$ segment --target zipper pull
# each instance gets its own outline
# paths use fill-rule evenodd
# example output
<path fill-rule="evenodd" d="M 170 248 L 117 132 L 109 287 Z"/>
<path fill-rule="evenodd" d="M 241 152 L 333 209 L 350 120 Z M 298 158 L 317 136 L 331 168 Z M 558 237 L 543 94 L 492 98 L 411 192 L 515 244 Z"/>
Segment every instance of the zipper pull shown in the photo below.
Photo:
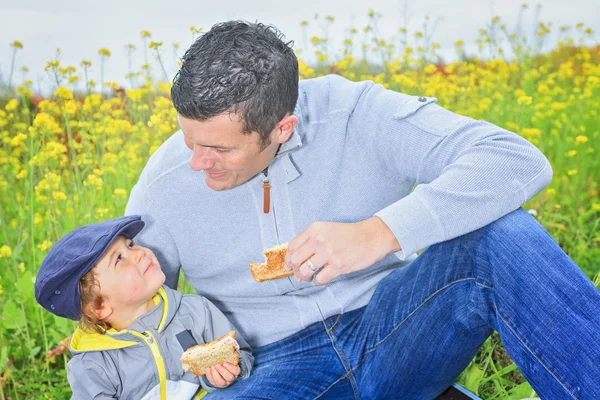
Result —
<path fill-rule="evenodd" d="M 270 181 L 268 177 L 268 167 L 264 170 L 263 171 L 263 175 L 264 173 L 262 188 L 263 186 L 263 198 L 264 196 L 263 210 L 265 214 L 269 213 L 270 207 L 270 190 L 271 186 Z"/>
<path fill-rule="evenodd" d="M 145 330 L 142 334 L 147 338 L 149 344 L 153 344 L 154 341 L 151 335 L 146 331 Z"/>

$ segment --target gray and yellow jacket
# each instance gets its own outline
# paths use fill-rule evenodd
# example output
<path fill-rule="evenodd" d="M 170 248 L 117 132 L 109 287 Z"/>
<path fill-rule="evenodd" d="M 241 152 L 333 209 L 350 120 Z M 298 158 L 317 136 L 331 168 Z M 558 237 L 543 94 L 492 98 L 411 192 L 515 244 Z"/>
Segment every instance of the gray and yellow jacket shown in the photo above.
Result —
<path fill-rule="evenodd" d="M 74 356 L 67 364 L 67 377 L 73 392 L 73 399 L 127 399 L 136 400 L 159 399 L 164 400 L 201 398 L 208 391 L 216 390 L 205 379 L 183 370 L 180 356 L 190 345 L 209 342 L 234 329 L 222 312 L 206 299 L 197 295 L 184 295 L 165 286 L 154 297 L 155 306 L 151 311 L 137 319 L 132 326 L 125 330 L 109 330 L 106 334 L 88 333 L 78 328 L 71 338 L 70 349 Z M 238 331 L 237 340 L 240 346 L 240 379 L 246 379 L 250 374 L 254 360 L 249 346 Z"/>

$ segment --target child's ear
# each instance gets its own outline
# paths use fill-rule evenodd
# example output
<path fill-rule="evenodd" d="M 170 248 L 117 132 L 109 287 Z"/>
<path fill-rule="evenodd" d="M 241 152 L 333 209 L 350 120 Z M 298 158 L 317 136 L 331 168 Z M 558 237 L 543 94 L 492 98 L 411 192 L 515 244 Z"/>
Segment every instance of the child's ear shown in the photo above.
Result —
<path fill-rule="evenodd" d="M 113 309 L 110 305 L 110 303 L 107 299 L 103 299 L 101 305 L 97 306 L 93 304 L 88 304 L 86 307 L 86 311 L 90 313 L 100 320 L 106 320 L 113 313 Z"/>

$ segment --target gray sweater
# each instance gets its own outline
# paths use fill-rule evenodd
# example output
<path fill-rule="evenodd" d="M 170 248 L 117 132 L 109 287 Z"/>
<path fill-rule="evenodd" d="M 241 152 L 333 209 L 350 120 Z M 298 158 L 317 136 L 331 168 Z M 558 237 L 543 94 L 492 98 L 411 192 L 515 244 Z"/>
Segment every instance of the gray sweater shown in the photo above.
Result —
<path fill-rule="evenodd" d="M 369 81 L 354 83 L 336 75 L 300 81 L 299 98 L 294 114 L 300 120 L 290 139 L 283 144 L 269 167 L 272 209 L 267 215 L 263 211 L 261 174 L 232 189 L 218 192 L 206 187 L 202 171 L 193 171 L 188 164 L 192 152 L 184 144 L 182 132 L 177 132 L 153 154 L 131 193 L 125 214 L 140 214 L 147 225 L 135 240 L 155 250 L 171 286 L 176 285 L 180 268 L 196 291 L 214 302 L 239 329 L 252 346 L 264 345 L 286 337 L 321 319 L 366 305 L 378 283 L 392 271 L 412 262 L 417 251 L 435 243 L 451 239 L 479 228 L 518 208 L 550 182 L 552 175 L 551 165 L 538 149 L 523 138 L 490 123 L 458 115 L 435 105 L 436 98 L 415 97 L 388 90 Z M 367 219 L 378 215 L 394 233 L 402 248 L 369 268 L 339 277 L 322 287 L 288 278 L 260 283 L 253 281 L 249 268 L 251 261 L 263 262 L 262 250 L 289 241 L 315 221 L 354 222 Z"/>

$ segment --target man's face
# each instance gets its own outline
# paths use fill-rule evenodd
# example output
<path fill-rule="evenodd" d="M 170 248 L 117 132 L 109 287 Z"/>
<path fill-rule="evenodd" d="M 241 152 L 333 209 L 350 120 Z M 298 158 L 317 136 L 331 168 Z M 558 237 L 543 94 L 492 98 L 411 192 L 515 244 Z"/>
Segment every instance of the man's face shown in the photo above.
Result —
<path fill-rule="evenodd" d="M 270 136 L 270 143 L 267 147 L 263 148 L 259 132 L 243 134 L 243 123 L 236 114 L 224 113 L 205 121 L 199 121 L 185 118 L 180 115 L 178 117 L 179 124 L 184 134 L 185 145 L 193 151 L 189 166 L 196 171 L 204 170 L 204 175 L 207 186 L 216 191 L 226 190 L 244 183 L 265 169 L 273 159 L 280 144 L 288 140 L 295 123 L 287 133 L 282 131 L 281 123 L 274 129 Z"/>

